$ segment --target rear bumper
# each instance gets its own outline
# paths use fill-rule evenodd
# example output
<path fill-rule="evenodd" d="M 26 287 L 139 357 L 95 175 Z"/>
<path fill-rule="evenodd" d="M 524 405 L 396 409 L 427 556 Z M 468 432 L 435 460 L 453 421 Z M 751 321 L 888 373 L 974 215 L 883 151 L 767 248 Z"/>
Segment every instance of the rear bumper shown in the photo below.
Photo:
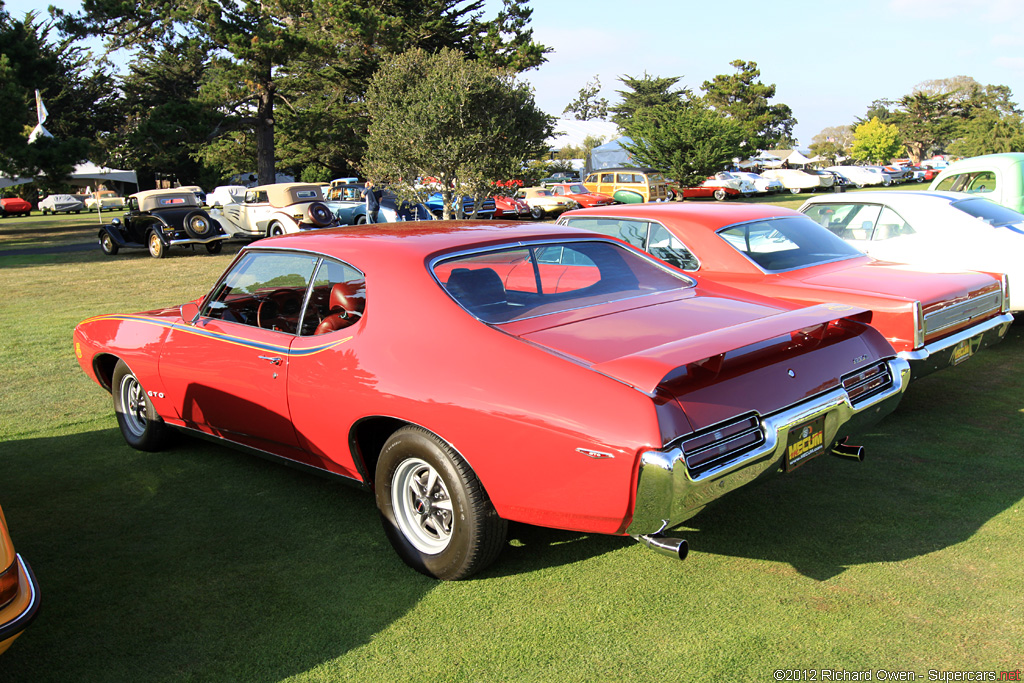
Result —
<path fill-rule="evenodd" d="M 930 344 L 921 349 L 898 353 L 899 357 L 909 362 L 911 369 L 911 379 L 916 380 L 938 370 L 958 363 L 968 358 L 978 351 L 995 344 L 1003 339 L 1014 319 L 1012 313 L 1005 313 Z M 963 349 L 970 348 L 966 355 L 960 355 Z M 966 345 L 959 349 L 961 344 Z"/>
<path fill-rule="evenodd" d="M 655 534 L 679 524 L 693 516 L 710 502 L 741 486 L 780 471 L 785 461 L 790 431 L 824 415 L 825 440 L 830 446 L 852 434 L 869 428 L 895 409 L 910 380 L 910 365 L 902 358 L 891 358 L 887 363 L 892 382 L 885 390 L 854 404 L 846 390 L 841 387 L 829 391 L 761 419 L 763 443 L 719 465 L 696 474 L 686 465 L 682 449 L 678 447 L 644 452 L 640 459 L 633 519 L 626 532 L 631 535 Z"/>
<path fill-rule="evenodd" d="M 35 617 L 39 606 L 39 589 L 37 581 L 29 566 L 19 554 L 17 559 L 19 574 L 19 593 L 13 604 L 18 606 L 20 610 L 17 615 L 5 622 L 0 624 L 0 652 L 6 650 L 17 636 L 26 629 Z"/>

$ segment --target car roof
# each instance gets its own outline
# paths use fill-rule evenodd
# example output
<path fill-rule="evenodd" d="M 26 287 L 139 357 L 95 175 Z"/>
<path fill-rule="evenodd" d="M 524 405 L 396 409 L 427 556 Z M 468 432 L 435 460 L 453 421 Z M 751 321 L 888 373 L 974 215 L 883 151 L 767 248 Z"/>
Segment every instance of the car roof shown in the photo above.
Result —
<path fill-rule="evenodd" d="M 172 188 L 170 189 L 157 189 L 137 192 L 129 196 L 136 198 L 141 206 L 146 200 L 152 197 L 158 197 L 179 196 L 185 198 L 190 198 L 194 204 L 196 200 L 194 193 L 190 190 L 186 188 Z"/>
<path fill-rule="evenodd" d="M 657 170 L 649 167 L 610 167 L 608 168 L 594 169 L 589 173 L 592 174 L 606 172 L 626 172 L 657 173 L 661 172 Z"/>
<path fill-rule="evenodd" d="M 680 219 L 695 222 L 713 230 L 732 224 L 762 219 L 801 215 L 799 212 L 769 204 L 756 204 L 734 203 L 730 204 L 685 202 L 654 202 L 656 203 L 624 204 L 591 209 L 579 209 L 564 213 L 562 217 L 635 217 L 651 220 L 671 221 Z"/>
<path fill-rule="evenodd" d="M 975 196 L 971 194 L 941 191 L 860 191 L 839 196 L 835 195 L 821 195 L 808 198 L 804 205 L 827 203 L 862 203 L 929 202 L 950 202 Z"/>

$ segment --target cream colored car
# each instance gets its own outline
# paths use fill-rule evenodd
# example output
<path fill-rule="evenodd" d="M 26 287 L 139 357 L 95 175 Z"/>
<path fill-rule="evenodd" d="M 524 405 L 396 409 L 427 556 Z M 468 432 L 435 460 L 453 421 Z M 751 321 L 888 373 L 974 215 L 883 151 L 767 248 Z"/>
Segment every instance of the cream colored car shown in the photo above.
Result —
<path fill-rule="evenodd" d="M 96 210 L 98 206 L 102 210 L 112 210 L 123 209 L 125 206 L 125 198 L 109 190 L 101 190 L 87 196 L 84 203 L 87 210 Z"/>
<path fill-rule="evenodd" d="M 575 201 L 563 196 L 557 196 L 549 189 L 538 187 L 524 188 L 517 191 L 515 198 L 526 202 L 530 207 L 531 216 L 538 221 L 548 215 L 556 216 L 567 210 L 579 208 L 579 204 Z"/>
<path fill-rule="evenodd" d="M 324 202 L 320 185 L 305 183 L 277 183 L 247 189 L 241 201 L 232 201 L 220 206 L 215 205 L 209 210 L 210 214 L 219 218 L 226 231 L 240 237 L 259 238 L 339 225 L 333 213 Z"/>

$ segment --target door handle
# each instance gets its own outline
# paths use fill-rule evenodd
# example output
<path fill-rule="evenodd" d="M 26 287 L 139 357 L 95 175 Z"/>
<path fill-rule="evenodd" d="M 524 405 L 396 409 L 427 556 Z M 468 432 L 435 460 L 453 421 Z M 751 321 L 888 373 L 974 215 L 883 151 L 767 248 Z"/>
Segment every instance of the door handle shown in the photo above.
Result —
<path fill-rule="evenodd" d="M 260 359 L 265 360 L 275 365 L 280 365 L 282 359 L 279 357 L 261 356 L 263 355 L 257 357 Z"/>

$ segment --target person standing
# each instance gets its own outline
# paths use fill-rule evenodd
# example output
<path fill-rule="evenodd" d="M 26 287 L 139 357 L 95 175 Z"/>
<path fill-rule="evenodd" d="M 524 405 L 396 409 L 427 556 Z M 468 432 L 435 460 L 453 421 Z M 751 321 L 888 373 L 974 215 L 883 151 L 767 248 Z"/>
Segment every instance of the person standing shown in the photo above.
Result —
<path fill-rule="evenodd" d="M 380 208 L 380 200 L 382 196 L 382 192 L 374 189 L 374 182 L 367 180 L 361 193 L 365 199 L 366 205 L 367 223 L 378 223 L 378 215 Z"/>

